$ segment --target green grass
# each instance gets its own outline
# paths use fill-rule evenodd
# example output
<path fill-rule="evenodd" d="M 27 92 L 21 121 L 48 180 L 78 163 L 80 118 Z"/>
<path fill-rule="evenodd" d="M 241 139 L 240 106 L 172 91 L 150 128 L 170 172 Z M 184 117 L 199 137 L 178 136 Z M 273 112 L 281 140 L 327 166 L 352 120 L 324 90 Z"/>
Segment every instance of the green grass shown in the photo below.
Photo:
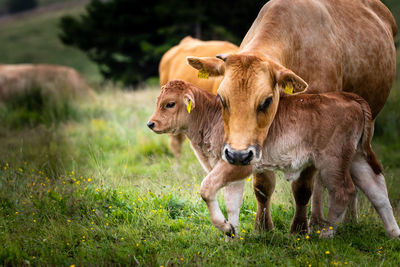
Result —
<path fill-rule="evenodd" d="M 59 29 L 58 26 L 59 20 L 62 16 L 67 14 L 76 15 L 84 11 L 84 6 L 71 7 L 56 11 L 53 11 L 37 15 L 13 19 L 0 25 L 0 64 L 6 64 L 29 63 L 43 63 L 63 65 L 72 67 L 78 70 L 85 78 L 91 82 L 97 82 L 101 80 L 100 74 L 96 65 L 90 61 L 84 53 L 77 49 L 63 45 L 58 38 Z"/>
<path fill-rule="evenodd" d="M 294 210 L 289 183 L 278 177 L 276 190 L 273 196 L 272 214 L 276 229 L 265 234 L 253 231 L 256 203 L 250 180 L 246 182 L 244 201 L 240 216 L 240 239 L 236 242 L 225 243 L 223 234 L 214 228 L 209 219 L 208 211 L 198 192 L 201 181 L 205 174 L 186 141 L 180 161 L 173 158 L 168 148 L 168 136 L 154 134 L 147 129 L 146 122 L 153 110 L 159 88 L 135 92 L 122 91 L 112 88 L 105 88 L 93 99 L 75 101 L 71 107 L 78 116 L 69 116 L 66 111 L 61 120 L 45 119 L 35 124 L 22 121 L 15 127 L 4 122 L 6 118 L 0 118 L 0 234 L 0 263 L 7 265 L 82 265 L 199 266 L 245 266 L 249 265 L 312 266 L 398 266 L 400 262 L 400 241 L 387 238 L 380 219 L 365 197 L 361 195 L 359 205 L 360 221 L 355 224 L 341 226 L 335 238 L 323 241 L 314 232 L 307 237 L 290 235 L 288 231 Z M 400 221 L 398 177 L 400 170 L 390 159 L 398 156 L 399 152 L 385 141 L 385 134 L 381 134 L 375 145 L 385 167 L 385 173 L 396 217 Z M 38 114 L 53 114 L 52 107 L 45 105 Z M 21 107 L 7 106 L 2 108 L 10 115 Z M 381 119 L 385 122 L 391 111 L 382 112 Z M 391 101 L 398 101 L 398 93 L 391 95 Z M 222 195 L 219 203 L 223 205 Z M 25 112 L 32 110 L 25 107 Z"/>

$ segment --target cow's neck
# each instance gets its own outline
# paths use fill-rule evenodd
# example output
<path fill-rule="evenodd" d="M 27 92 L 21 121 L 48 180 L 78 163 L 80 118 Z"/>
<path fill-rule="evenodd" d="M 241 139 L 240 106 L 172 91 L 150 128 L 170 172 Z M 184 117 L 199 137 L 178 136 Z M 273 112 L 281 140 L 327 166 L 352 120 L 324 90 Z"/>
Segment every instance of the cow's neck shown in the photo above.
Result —
<path fill-rule="evenodd" d="M 196 90 L 193 90 L 195 101 L 195 107 L 190 114 L 190 118 L 185 133 L 188 138 L 191 142 L 193 147 L 196 149 L 206 153 L 217 153 L 219 156 L 222 145 L 223 131 L 222 112 L 221 107 L 216 96 L 205 92 L 200 89 Z M 217 151 L 211 151 L 213 150 L 219 150 Z"/>

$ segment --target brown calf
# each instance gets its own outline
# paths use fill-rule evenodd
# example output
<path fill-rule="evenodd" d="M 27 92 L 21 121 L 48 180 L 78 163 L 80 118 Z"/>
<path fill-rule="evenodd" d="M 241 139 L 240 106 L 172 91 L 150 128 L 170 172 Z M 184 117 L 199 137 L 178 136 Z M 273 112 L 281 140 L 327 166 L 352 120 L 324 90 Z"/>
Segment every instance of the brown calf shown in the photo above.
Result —
<path fill-rule="evenodd" d="M 159 68 L 160 82 L 161 87 L 171 80 L 179 79 L 193 84 L 211 93 L 216 94 L 218 87 L 222 80 L 222 77 L 211 77 L 207 79 L 199 78 L 197 71 L 185 63 L 187 56 L 197 56 L 201 57 L 210 56 L 215 57 L 215 55 L 223 53 L 231 53 L 236 52 L 239 48 L 235 45 L 226 41 L 202 41 L 198 39 L 187 36 L 177 45 L 168 50 L 163 56 L 160 62 Z M 179 156 L 181 151 L 182 144 L 184 140 L 184 135 L 180 134 L 172 135 L 170 139 L 170 146 L 172 151 L 175 156 Z"/>
<path fill-rule="evenodd" d="M 372 122 L 369 106 L 362 98 L 354 94 L 346 93 L 307 94 L 288 96 L 282 94 L 279 107 L 273 120 L 264 145 L 260 149 L 264 151 L 259 161 L 254 165 L 237 166 L 229 164 L 220 158 L 223 145 L 223 124 L 221 116 L 221 106 L 217 97 L 182 81 L 172 81 L 163 87 L 157 101 L 157 108 L 147 124 L 155 133 L 183 133 L 189 138 L 198 158 L 208 173 L 201 186 L 201 195 L 207 204 L 213 224 L 229 236 L 237 232 L 239 211 L 242 201 L 243 179 L 252 172 L 256 173 L 258 180 L 263 179 L 266 171 L 282 170 L 287 180 L 296 182 L 305 177 L 300 177 L 300 173 L 318 171 L 323 185 L 327 187 L 329 194 L 329 209 L 327 221 L 331 227 L 322 233 L 323 237 L 332 237 L 338 224 L 342 220 L 348 203 L 355 193 L 355 184 L 365 193 L 376 209 L 383 221 L 387 234 L 392 237 L 399 237 L 400 231 L 395 219 L 388 197 L 384 178 L 381 172 L 381 168 L 370 145 Z M 218 205 L 216 198 L 217 190 L 229 185 L 232 194 L 225 194 L 229 220 L 227 222 Z M 311 195 L 311 190 L 307 195 L 295 196 L 296 204 L 301 201 L 307 204 Z M 272 189 L 266 194 L 262 192 L 268 213 Z M 311 180 L 301 181 L 301 184 L 311 183 Z"/>

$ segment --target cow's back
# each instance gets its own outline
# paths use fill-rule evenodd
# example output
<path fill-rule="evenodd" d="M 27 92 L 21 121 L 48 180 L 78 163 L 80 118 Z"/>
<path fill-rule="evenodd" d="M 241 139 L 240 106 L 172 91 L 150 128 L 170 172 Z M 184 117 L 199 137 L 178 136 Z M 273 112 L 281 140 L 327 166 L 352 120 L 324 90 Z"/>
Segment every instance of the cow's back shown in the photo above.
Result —
<path fill-rule="evenodd" d="M 240 46 L 240 52 L 256 51 L 271 56 L 296 73 L 309 84 L 308 93 L 312 93 L 342 90 L 359 94 L 366 99 L 371 107 L 374 119 L 387 100 L 394 77 L 396 65 L 395 58 L 394 36 L 398 30 L 395 21 L 389 10 L 378 0 L 272 0 L 264 6 Z"/>
<path fill-rule="evenodd" d="M 225 53 L 232 53 L 237 51 L 238 47 L 231 43 L 223 41 L 203 41 L 190 37 L 186 37 L 176 46 L 167 51 L 162 58 L 159 66 L 160 82 L 161 86 L 165 85 L 168 81 L 176 79 L 183 80 L 215 94 L 222 79 L 221 77 L 216 78 L 202 79 L 198 78 L 198 71 L 186 64 L 186 56 L 214 57 L 218 54 Z"/>

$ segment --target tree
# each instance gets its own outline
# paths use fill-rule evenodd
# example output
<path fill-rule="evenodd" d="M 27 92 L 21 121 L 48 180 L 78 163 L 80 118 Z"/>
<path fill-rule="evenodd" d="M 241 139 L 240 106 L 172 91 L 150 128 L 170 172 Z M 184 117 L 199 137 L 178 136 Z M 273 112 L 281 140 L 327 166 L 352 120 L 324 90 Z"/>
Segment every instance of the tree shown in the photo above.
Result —
<path fill-rule="evenodd" d="M 37 1 L 35 0 L 8 0 L 7 3 L 7 9 L 9 13 L 16 13 L 28 10 L 37 7 Z"/>
<path fill-rule="evenodd" d="M 136 85 L 150 77 L 157 75 L 157 67 L 162 55 L 173 45 L 177 44 L 183 37 L 190 35 L 204 39 L 219 39 L 228 40 L 239 43 L 255 18 L 260 9 L 266 1 L 262 0 L 238 0 L 233 2 L 226 0 L 196 0 L 192 1 L 170 0 L 152 0 L 150 6 L 148 2 L 141 0 L 114 0 L 108 1 L 92 0 L 86 7 L 86 13 L 78 17 L 65 16 L 60 21 L 61 32 L 60 37 L 63 43 L 76 47 L 86 52 L 90 59 L 97 63 L 103 76 L 114 81 L 120 81 L 126 85 Z"/>

